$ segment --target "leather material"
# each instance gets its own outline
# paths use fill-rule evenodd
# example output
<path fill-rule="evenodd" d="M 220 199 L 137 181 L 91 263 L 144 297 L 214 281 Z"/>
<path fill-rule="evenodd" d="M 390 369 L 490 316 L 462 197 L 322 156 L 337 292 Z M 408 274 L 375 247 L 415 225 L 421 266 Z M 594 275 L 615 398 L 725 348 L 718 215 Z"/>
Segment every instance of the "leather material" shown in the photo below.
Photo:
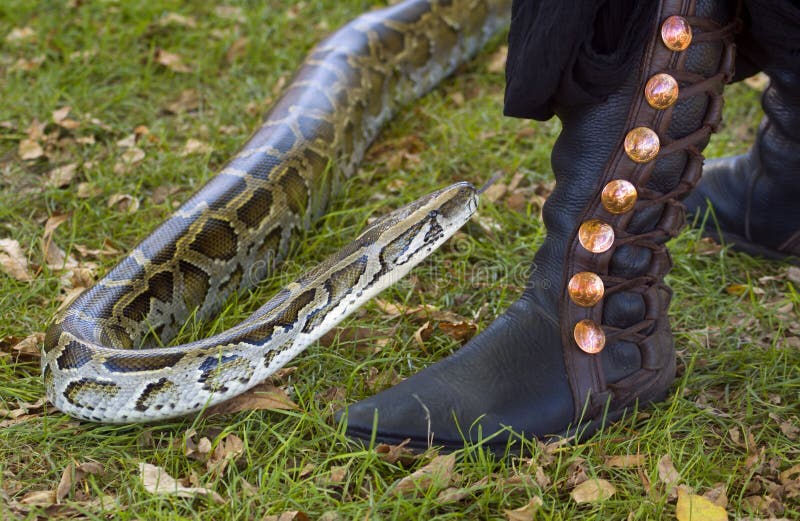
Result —
<path fill-rule="evenodd" d="M 652 20 L 651 37 L 636 73 L 627 78 L 620 90 L 598 105 L 555 109 L 564 127 L 554 146 L 551 161 L 557 184 L 542 212 L 548 235 L 533 260 L 536 267 L 521 298 L 482 332 L 454 354 L 389 389 L 349 407 L 346 412 L 347 434 L 357 439 L 394 443 L 410 438 L 413 447 L 442 446 L 453 450 L 496 434 L 486 445 L 502 450 L 514 434 L 542 438 L 592 432 L 607 419 L 617 418 L 636 402 L 644 405 L 664 398 L 675 374 L 675 356 L 667 315 L 670 292 L 662 281 L 672 264 L 664 243 L 684 225 L 683 208 L 677 201 L 700 176 L 702 157 L 700 152 L 721 115 L 721 88 L 730 76 L 733 62 L 732 27 L 721 27 L 733 19 L 724 2 L 709 0 L 662 0 L 658 18 Z M 629 129 L 643 125 L 658 131 L 663 150 L 656 160 L 644 165 L 633 163 L 624 153 L 622 143 Z M 674 108 L 657 111 L 643 100 L 644 85 L 653 74 L 673 71 L 685 92 Z M 599 274 L 607 287 L 607 297 L 597 305 L 587 309 L 573 304 L 565 288 L 570 277 L 581 270 Z M 619 216 L 607 213 L 600 203 L 600 192 L 607 181 L 621 178 L 631 180 L 639 190 L 640 200 L 633 211 Z M 596 217 L 613 225 L 616 235 L 614 246 L 606 253 L 594 254 L 582 249 L 576 237 L 581 222 Z M 684 14 L 693 26 L 695 42 L 684 52 L 671 52 L 660 42 L 660 22 L 672 14 Z M 594 356 L 579 350 L 572 336 L 575 322 L 588 317 L 602 325 L 608 339 L 605 349 Z"/>
<path fill-rule="evenodd" d="M 800 68 L 794 71 L 780 70 L 768 71 L 771 81 L 761 97 L 765 115 L 759 128 L 755 144 L 747 154 L 710 161 L 704 169 L 703 177 L 693 193 L 685 200 L 689 213 L 702 219 L 710 203 L 715 213 L 706 223 L 706 233 L 719 238 L 717 226 L 724 240 L 737 249 L 769 258 L 800 257 L 800 126 Z"/>

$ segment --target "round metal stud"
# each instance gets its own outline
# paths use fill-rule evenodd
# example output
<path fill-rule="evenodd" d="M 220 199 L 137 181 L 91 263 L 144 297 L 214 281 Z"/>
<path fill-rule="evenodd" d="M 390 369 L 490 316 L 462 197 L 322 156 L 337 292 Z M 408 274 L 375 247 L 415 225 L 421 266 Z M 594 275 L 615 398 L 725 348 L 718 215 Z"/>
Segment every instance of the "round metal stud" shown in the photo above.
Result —
<path fill-rule="evenodd" d="M 593 321 L 588 319 L 585 319 L 578 322 L 574 328 L 574 338 L 579 348 L 585 352 L 591 354 L 599 353 L 605 347 L 606 337 L 601 327 Z"/>
<path fill-rule="evenodd" d="M 612 227 L 608 224 L 597 219 L 591 219 L 582 223 L 578 231 L 578 235 L 579 241 L 584 248 L 593 253 L 602 253 L 610 249 L 613 244 L 615 235 Z"/>
<path fill-rule="evenodd" d="M 570 280 L 567 287 L 569 295 L 573 302 L 579 306 L 585 307 L 589 307 L 593 306 L 602 300 L 604 293 L 604 285 L 602 280 L 597 274 L 590 272 L 578 272 Z"/>
<path fill-rule="evenodd" d="M 651 77 L 648 81 L 645 87 L 645 97 L 649 105 L 656 109 L 662 110 L 670 107 L 677 101 L 679 93 L 679 87 L 675 78 L 668 74 L 664 73 L 660 73 Z"/>
<path fill-rule="evenodd" d="M 638 163 L 645 163 L 655 159 L 660 149 L 660 141 L 657 134 L 653 130 L 646 127 L 637 127 L 628 132 L 624 141 L 624 149 L 629 158 Z"/>
<path fill-rule="evenodd" d="M 604 207 L 607 211 L 613 214 L 623 214 L 633 209 L 637 200 L 638 194 L 634 185 L 628 181 L 620 179 L 610 181 L 605 187 L 601 194 L 601 200 Z"/>
<path fill-rule="evenodd" d="M 668 49 L 675 51 L 682 51 L 688 48 L 692 39 L 692 30 L 688 21 L 684 18 L 678 15 L 674 15 L 667 18 L 663 23 L 661 27 L 661 37 L 663 42 Z"/>

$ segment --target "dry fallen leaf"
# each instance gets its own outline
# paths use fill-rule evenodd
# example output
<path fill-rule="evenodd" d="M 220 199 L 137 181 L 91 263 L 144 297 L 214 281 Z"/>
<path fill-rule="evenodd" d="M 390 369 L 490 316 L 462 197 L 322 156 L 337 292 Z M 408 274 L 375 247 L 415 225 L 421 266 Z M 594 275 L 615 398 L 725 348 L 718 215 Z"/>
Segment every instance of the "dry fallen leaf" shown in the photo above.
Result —
<path fill-rule="evenodd" d="M 39 360 L 41 357 L 41 351 L 39 347 L 44 341 L 45 335 L 43 332 L 37 332 L 26 337 L 18 342 L 10 348 L 10 353 L 16 355 L 17 361 L 22 360 Z"/>
<path fill-rule="evenodd" d="M 543 503 L 542 499 L 537 496 L 533 496 L 527 504 L 517 509 L 511 510 L 504 510 L 505 517 L 509 521 L 531 521 L 535 519 L 536 513 Z"/>
<path fill-rule="evenodd" d="M 159 26 L 176 25 L 186 27 L 193 28 L 197 27 L 197 22 L 195 18 L 191 16 L 187 16 L 177 13 L 173 12 L 169 12 L 158 21 Z"/>
<path fill-rule="evenodd" d="M 46 56 L 43 54 L 30 59 L 20 58 L 11 66 L 11 70 L 20 71 L 30 72 L 39 69 L 44 62 L 45 62 Z"/>
<path fill-rule="evenodd" d="M 676 516 L 678 521 L 728 521 L 728 516 L 724 508 L 701 496 L 691 494 L 682 488 L 678 488 L 678 499 L 676 507 Z"/>
<path fill-rule="evenodd" d="M 56 492 L 51 490 L 52 491 L 33 491 L 26 494 L 20 501 L 20 503 L 25 505 L 40 506 L 44 507 L 55 504 L 56 500 Z"/>
<path fill-rule="evenodd" d="M 21 159 L 28 160 L 38 159 L 44 155 L 44 151 L 40 144 L 36 141 L 31 139 L 24 139 L 20 141 L 18 148 L 18 153 Z"/>
<path fill-rule="evenodd" d="M 288 511 L 282 513 L 278 515 L 268 515 L 262 518 L 262 521 L 311 521 L 308 515 L 301 511 Z"/>
<path fill-rule="evenodd" d="M 619 455 L 607 457 L 605 460 L 606 467 L 625 468 L 638 467 L 643 465 L 645 461 L 645 456 L 642 454 L 629 454 L 625 455 Z"/>
<path fill-rule="evenodd" d="M 430 462 L 410 475 L 403 478 L 394 484 L 392 491 L 396 494 L 410 494 L 418 491 L 424 492 L 430 489 L 444 489 L 451 483 L 455 464 L 455 454 L 434 457 Z"/>
<path fill-rule="evenodd" d="M 744 80 L 744 83 L 751 88 L 760 92 L 764 91 L 764 90 L 770 81 L 768 76 L 764 72 L 760 72 L 753 76 L 749 77 Z"/>
<path fill-rule="evenodd" d="M 63 188 L 71 184 L 74 179 L 78 167 L 78 163 L 71 163 L 56 168 L 50 171 L 48 175 L 48 185 L 58 188 Z"/>
<path fill-rule="evenodd" d="M 667 489 L 670 489 L 680 481 L 681 477 L 679 473 L 676 469 L 671 459 L 670 455 L 665 455 L 660 458 L 657 467 L 660 481 L 667 485 Z"/>
<path fill-rule="evenodd" d="M 250 40 L 246 37 L 241 37 L 232 43 L 228 49 L 225 56 L 226 63 L 231 64 L 244 55 L 246 51 L 247 45 Z"/>
<path fill-rule="evenodd" d="M 84 480 L 87 475 L 97 475 L 103 473 L 103 466 L 98 463 L 89 461 L 76 466 L 72 463 L 68 464 L 62 474 L 60 481 L 56 490 L 56 503 L 60 503 L 72 490 L 74 486 L 79 484 Z"/>
<path fill-rule="evenodd" d="M 578 504 L 587 503 L 601 502 L 610 498 L 616 491 L 615 487 L 611 483 L 604 479 L 591 479 L 591 478 L 577 485 L 570 494 L 573 500 Z"/>
<path fill-rule="evenodd" d="M 477 333 L 477 324 L 468 320 L 461 320 L 456 322 L 444 321 L 439 322 L 438 327 L 449 337 L 460 342 L 465 342 Z"/>
<path fill-rule="evenodd" d="M 224 439 L 219 441 L 213 452 L 206 463 L 207 469 L 214 475 L 221 476 L 228 464 L 238 459 L 244 452 L 244 443 L 240 438 L 233 434 L 229 434 Z M 202 438 L 198 448 L 198 452 L 203 453 L 208 453 L 210 448 L 210 443 L 208 443 L 208 447 L 204 446 L 203 441 L 210 441 L 206 438 Z"/>
<path fill-rule="evenodd" d="M 182 58 L 179 54 L 171 53 L 160 48 L 157 48 L 155 52 L 155 61 L 175 72 L 184 73 L 188 73 L 192 71 L 191 67 L 184 63 Z"/>
<path fill-rule="evenodd" d="M 33 280 L 33 276 L 28 270 L 28 264 L 26 256 L 24 254 L 18 241 L 13 239 L 0 239 L 0 270 L 17 280 L 27 282 Z"/>
<path fill-rule="evenodd" d="M 53 235 L 56 229 L 70 218 L 72 214 L 57 214 L 49 217 L 45 224 L 43 235 L 41 239 L 42 249 L 44 253 L 45 262 L 48 267 L 55 270 L 66 269 L 70 269 L 78 267 L 78 263 L 71 255 L 67 256 L 65 252 L 57 245 L 53 239 Z"/>
<path fill-rule="evenodd" d="M 502 73 L 505 69 L 508 51 L 508 45 L 503 45 L 498 48 L 490 57 L 488 62 L 487 67 L 488 72 L 493 73 Z"/>
<path fill-rule="evenodd" d="M 242 8 L 237 6 L 223 5 L 215 7 L 214 12 L 218 17 L 234 21 L 241 23 L 245 23 L 246 19 Z"/>
<path fill-rule="evenodd" d="M 389 463 L 393 464 L 399 461 L 404 464 L 408 464 L 420 457 L 421 456 L 406 447 L 410 442 L 410 438 L 409 438 L 397 445 L 393 445 L 382 443 L 375 447 L 375 451 L 380 459 Z"/>
<path fill-rule="evenodd" d="M 26 41 L 35 39 L 36 35 L 34 30 L 30 27 L 24 26 L 26 27 L 16 27 L 11 30 L 6 36 L 5 40 L 9 43 L 18 43 Z"/>
<path fill-rule="evenodd" d="M 193 154 L 205 154 L 214 150 L 209 144 L 199 140 L 192 138 L 187 140 L 181 153 L 181 156 L 185 156 Z"/>
<path fill-rule="evenodd" d="M 187 487 L 171 476 L 162 468 L 148 463 L 139 463 L 140 478 L 143 486 L 147 492 L 157 495 L 175 495 L 179 497 L 190 498 L 200 495 L 209 497 L 213 501 L 219 503 L 224 503 L 223 498 L 214 491 L 203 487 Z"/>
<path fill-rule="evenodd" d="M 116 209 L 117 211 L 131 213 L 135 213 L 139 207 L 139 200 L 128 194 L 118 194 L 120 193 L 111 195 L 107 204 L 107 207 Z"/>
<path fill-rule="evenodd" d="M 206 414 L 232 414 L 244 410 L 296 410 L 299 408 L 288 396 L 282 388 L 274 386 L 272 383 L 267 382 L 257 385 L 248 391 L 220 404 L 214 406 L 207 409 Z"/>
<path fill-rule="evenodd" d="M 200 100 L 200 95 L 198 91 L 194 89 L 186 89 L 181 92 L 176 100 L 168 104 L 165 108 L 165 110 L 174 114 L 177 114 L 194 111 L 199 108 Z"/>

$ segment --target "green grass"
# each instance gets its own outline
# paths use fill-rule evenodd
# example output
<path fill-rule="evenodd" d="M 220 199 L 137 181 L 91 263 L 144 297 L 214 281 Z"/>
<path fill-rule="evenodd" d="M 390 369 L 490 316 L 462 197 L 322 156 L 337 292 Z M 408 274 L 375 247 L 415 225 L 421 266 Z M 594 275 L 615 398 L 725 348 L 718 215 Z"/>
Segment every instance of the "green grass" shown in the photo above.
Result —
<path fill-rule="evenodd" d="M 698 234 L 689 230 L 672 243 L 676 267 L 668 279 L 675 291 L 672 316 L 679 353 L 679 377 L 668 401 L 619 423 L 579 445 L 532 449 L 548 480 L 515 485 L 505 482 L 525 469 L 518 461 L 497 459 L 475 448 L 464 451 L 457 465 L 458 487 L 478 486 L 462 502 L 442 504 L 435 490 L 405 497 L 394 496 L 389 487 L 416 468 L 384 462 L 373 452 L 349 445 L 333 421 L 332 410 L 385 388 L 394 373 L 406 377 L 455 350 L 459 344 L 437 331 L 421 351 L 412 338 L 419 324 L 384 316 L 373 303 L 343 326 L 368 328 L 376 339 L 388 339 L 377 354 L 360 342 L 339 341 L 328 347 L 313 346 L 295 361 L 298 370 L 287 380 L 300 411 L 247 413 L 142 426 L 105 426 L 76 422 L 53 410 L 0 429 L 0 511 L 11 517 L 8 505 L 37 490 L 53 490 L 69 462 L 97 461 L 106 467 L 102 475 L 89 477 L 66 501 L 91 519 L 258 519 L 298 509 L 314 518 L 335 510 L 344 519 L 504 519 L 503 510 L 520 507 L 536 495 L 544 500 L 537 519 L 673 519 L 676 505 L 658 482 L 657 461 L 670 454 L 684 484 L 701 494 L 721 482 L 729 499 L 728 512 L 734 517 L 747 516 L 755 497 L 769 496 L 783 506 L 777 517 L 800 518 L 799 498 L 778 487 L 778 474 L 800 461 L 797 438 L 800 352 L 798 348 L 800 291 L 787 277 L 787 267 L 728 253 L 697 254 Z M 0 238 L 18 239 L 32 264 L 44 265 L 40 238 L 49 215 L 71 213 L 53 239 L 66 251 L 101 248 L 106 238 L 121 251 L 129 250 L 230 157 L 254 128 L 281 78 L 288 79 L 316 38 L 371 6 L 369 1 L 309 0 L 291 14 L 286 1 L 242 2 L 242 21 L 221 17 L 205 2 L 118 2 L 34 2 L 10 0 L 0 4 L 0 38 L 25 25 L 35 32 L 35 40 L 0 44 L 0 123 L 0 185 Z M 396 164 L 393 151 L 371 155 L 334 201 L 332 212 L 320 220 L 295 251 L 282 279 L 302 271 L 352 238 L 373 210 L 399 205 L 447 183 L 462 179 L 480 183 L 500 171 L 508 182 L 516 171 L 524 174 L 523 186 L 552 182 L 548 154 L 559 129 L 558 122 L 534 123 L 501 117 L 503 76 L 488 71 L 491 49 L 413 107 L 401 113 L 378 139 L 387 145 L 415 135 L 426 145 L 417 158 Z M 500 227 L 495 230 L 470 223 L 456 248 L 448 245 L 415 273 L 382 295 L 383 300 L 410 305 L 431 304 L 476 319 L 482 329 L 519 294 L 523 272 L 545 234 L 534 205 L 518 211 L 484 202 L 480 214 Z M 32 282 L 19 282 L 0 274 L 0 340 L 43 331 L 66 289 L 59 273 L 44 266 Z M 760 116 L 757 91 L 738 85 L 730 90 L 723 128 L 706 150 L 710 158 L 745 151 Z M 16 149 L 31 121 L 50 122 L 51 112 L 68 104 L 81 127 L 63 136 L 96 136 L 94 145 L 63 142 L 48 149 L 48 159 L 20 161 Z M 205 499 L 164 498 L 146 493 L 138 480 L 138 462 L 160 465 L 178 479 L 192 475 L 226 499 L 221 505 Z M 44 395 L 37 364 L 0 355 L 0 408 L 13 409 Z M 184 437 L 190 427 L 216 444 L 230 433 L 244 440 L 244 455 L 218 475 L 184 453 Z M 279 280 L 231 304 L 211 324 L 190 324 L 180 339 L 194 339 L 237 323 L 281 285 Z M 618 492 L 607 502 L 578 506 L 569 498 L 569 477 L 582 473 L 612 481 Z M 116 142 L 145 124 L 154 140 L 142 144 L 146 158 L 126 175 L 113 173 L 121 151 Z M 173 115 L 162 110 L 185 89 L 196 89 L 202 96 L 198 112 Z M 493 284 L 479 284 L 452 276 L 467 260 L 500 276 Z M 52 167 L 80 162 L 77 179 L 65 189 L 46 186 Z M 153 62 L 156 47 L 180 54 L 193 71 L 177 74 Z M 132 194 L 142 205 L 131 215 L 106 206 L 110 195 Z M 644 454 L 642 469 L 608 467 L 606 456 Z M 157 24 L 169 11 L 194 16 L 197 27 Z M 211 153 L 180 156 L 188 137 L 212 144 Z M 243 54 L 230 64 L 224 55 L 241 36 L 249 38 Z M 86 502 L 105 494 L 116 496 L 116 506 L 105 512 Z M 13 70 L 17 60 L 45 59 L 36 71 Z M 332 467 L 347 467 L 342 483 L 325 481 Z M 100 276 L 119 258 L 113 254 L 97 261 Z M 157 203 L 152 194 L 163 186 L 175 191 Z M 77 196 L 80 181 L 97 193 L 88 197 Z M 47 515 L 44 510 L 32 508 L 27 518 Z"/>

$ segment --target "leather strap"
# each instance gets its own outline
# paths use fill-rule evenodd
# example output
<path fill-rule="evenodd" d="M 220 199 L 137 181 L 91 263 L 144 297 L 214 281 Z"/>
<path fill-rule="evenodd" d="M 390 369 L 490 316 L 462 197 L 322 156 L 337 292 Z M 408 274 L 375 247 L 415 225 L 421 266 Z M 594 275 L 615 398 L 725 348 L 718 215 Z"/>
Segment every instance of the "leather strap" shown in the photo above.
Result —
<path fill-rule="evenodd" d="M 628 180 L 636 187 L 639 197 L 633 211 L 621 214 L 612 214 L 603 207 L 599 191 L 582 214 L 581 223 L 591 219 L 598 219 L 612 226 L 615 233 L 614 245 L 604 253 L 591 253 L 580 244 L 576 229 L 567 247 L 560 305 L 562 340 L 565 362 L 574 399 L 575 422 L 599 417 L 610 398 L 615 406 L 625 406 L 653 381 L 653 374 L 673 363 L 672 339 L 666 314 L 671 293 L 662 280 L 673 264 L 663 242 L 677 235 L 685 223 L 684 208 L 678 201 L 695 186 L 701 174 L 703 157 L 700 151 L 721 120 L 723 87 L 732 77 L 734 56 L 733 35 L 738 24 L 721 26 L 712 20 L 695 16 L 695 0 L 664 0 L 660 3 L 659 16 L 653 21 L 652 36 L 644 52 L 639 69 L 639 94 L 632 99 L 625 127 L 618 139 L 619 145 L 601 173 L 601 187 L 616 179 Z M 573 337 L 574 325 L 585 318 L 601 325 L 603 320 L 603 301 L 591 307 L 580 307 L 573 302 L 566 288 L 571 277 L 578 272 L 594 272 L 604 281 L 606 297 L 620 291 L 637 292 L 644 298 L 647 310 L 645 318 L 637 324 L 623 329 L 602 325 L 607 342 L 623 340 L 635 343 L 641 352 L 642 368 L 612 386 L 606 383 L 599 356 L 581 351 Z M 695 96 L 706 96 L 708 101 L 702 123 L 698 128 L 680 139 L 670 139 L 667 133 L 673 118 L 674 106 L 664 109 L 653 108 L 644 97 L 644 85 L 657 73 L 668 73 L 680 83 L 680 100 Z M 657 160 L 642 163 L 633 162 L 624 151 L 623 142 L 628 131 L 637 127 L 646 127 L 655 131 L 662 143 L 657 159 L 682 151 L 688 154 L 678 185 L 666 194 L 647 188 Z M 687 52 L 669 50 L 661 39 L 660 25 L 671 15 L 681 15 L 691 24 L 693 32 L 692 44 L 703 42 L 722 42 L 723 50 L 717 72 L 706 76 L 687 71 Z M 616 249 L 626 243 L 650 249 L 653 256 L 647 273 L 626 279 L 609 276 L 609 265 Z M 628 227 L 636 212 L 655 205 L 664 205 L 664 210 L 655 228 L 645 233 L 628 233 Z"/>

